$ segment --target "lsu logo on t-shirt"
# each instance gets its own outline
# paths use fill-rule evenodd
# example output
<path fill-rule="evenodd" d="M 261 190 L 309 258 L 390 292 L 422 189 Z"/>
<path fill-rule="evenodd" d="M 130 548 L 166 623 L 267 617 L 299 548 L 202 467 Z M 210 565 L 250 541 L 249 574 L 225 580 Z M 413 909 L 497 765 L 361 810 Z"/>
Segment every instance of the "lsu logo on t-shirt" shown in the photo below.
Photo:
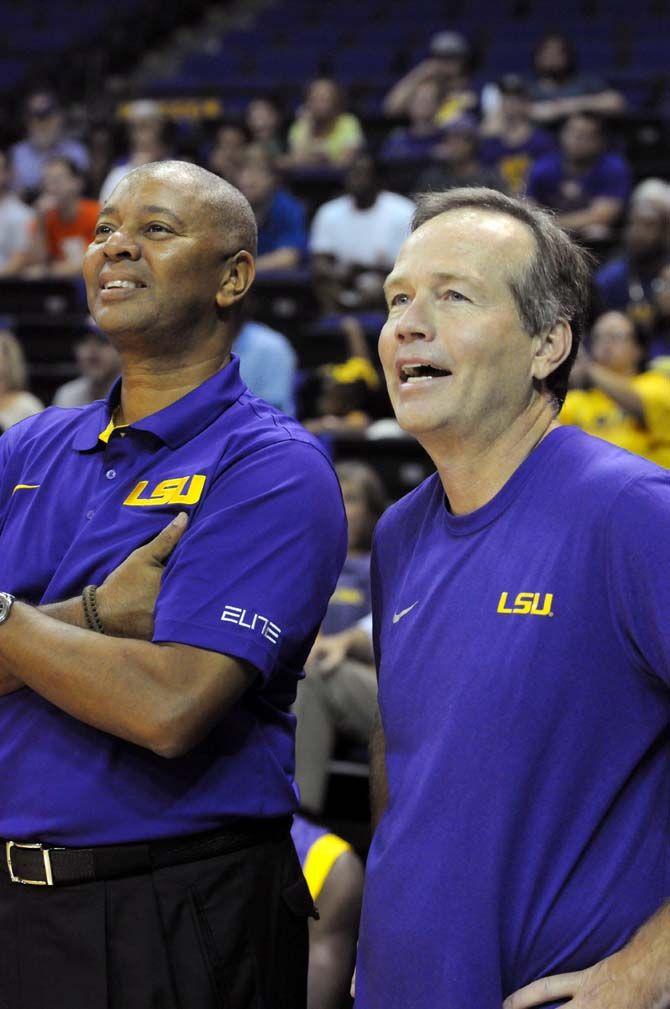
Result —
<path fill-rule="evenodd" d="M 521 592 L 517 594 L 512 605 L 508 607 L 508 592 L 502 592 L 497 607 L 497 613 L 504 614 L 547 616 L 553 617 L 552 607 L 554 598 L 552 593 L 545 593 L 541 599 L 541 593 Z"/>
<path fill-rule="evenodd" d="M 199 501 L 203 491 L 206 480 L 206 476 L 197 474 L 167 479 L 158 483 L 152 491 L 145 493 L 150 483 L 146 480 L 140 481 L 133 489 L 123 503 L 126 506 L 138 507 L 168 505 L 193 505 Z"/>

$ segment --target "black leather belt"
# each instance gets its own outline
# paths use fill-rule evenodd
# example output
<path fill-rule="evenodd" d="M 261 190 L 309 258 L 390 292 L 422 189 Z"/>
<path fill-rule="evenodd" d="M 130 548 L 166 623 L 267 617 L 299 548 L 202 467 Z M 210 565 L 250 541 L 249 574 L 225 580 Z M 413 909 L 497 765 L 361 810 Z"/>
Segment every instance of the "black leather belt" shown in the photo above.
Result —
<path fill-rule="evenodd" d="M 221 830 L 185 837 L 150 842 L 86 848 L 54 847 L 33 842 L 3 841 L 4 859 L 0 859 L 0 869 L 15 883 L 52 886 L 71 885 L 89 881 L 134 875 L 173 865 L 204 859 L 234 852 L 267 840 L 281 840 L 289 834 L 292 818 L 288 816 L 279 818 L 238 820 Z"/>

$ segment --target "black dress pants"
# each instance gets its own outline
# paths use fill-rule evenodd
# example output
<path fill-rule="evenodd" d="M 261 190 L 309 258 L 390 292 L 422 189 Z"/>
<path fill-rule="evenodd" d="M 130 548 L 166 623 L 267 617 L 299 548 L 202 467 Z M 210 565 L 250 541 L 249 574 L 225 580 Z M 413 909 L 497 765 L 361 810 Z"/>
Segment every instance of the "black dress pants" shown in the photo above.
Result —
<path fill-rule="evenodd" d="M 265 842 L 233 853 L 155 870 L 141 875 L 60 887 L 13 884 L 5 873 L 0 874 L 0 1009 L 305 1009 L 308 949 L 307 918 L 314 908 L 290 837 Z"/>

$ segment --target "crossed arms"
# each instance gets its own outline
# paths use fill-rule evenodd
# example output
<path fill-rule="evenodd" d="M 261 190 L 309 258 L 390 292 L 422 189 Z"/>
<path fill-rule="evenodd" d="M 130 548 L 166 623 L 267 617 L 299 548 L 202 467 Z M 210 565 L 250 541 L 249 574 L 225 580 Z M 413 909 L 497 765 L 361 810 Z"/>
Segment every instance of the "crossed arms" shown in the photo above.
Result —
<path fill-rule="evenodd" d="M 153 541 L 135 551 L 108 577 L 98 591 L 98 606 L 107 634 L 101 635 L 85 629 L 81 600 L 77 598 L 39 608 L 16 601 L 8 621 L 0 627 L 0 695 L 27 686 L 75 718 L 166 757 L 178 757 L 198 742 L 253 682 L 256 672 L 251 666 L 226 655 L 186 645 L 152 643 L 153 611 L 165 562 L 179 540 L 186 526 L 185 516 L 170 523 Z"/>

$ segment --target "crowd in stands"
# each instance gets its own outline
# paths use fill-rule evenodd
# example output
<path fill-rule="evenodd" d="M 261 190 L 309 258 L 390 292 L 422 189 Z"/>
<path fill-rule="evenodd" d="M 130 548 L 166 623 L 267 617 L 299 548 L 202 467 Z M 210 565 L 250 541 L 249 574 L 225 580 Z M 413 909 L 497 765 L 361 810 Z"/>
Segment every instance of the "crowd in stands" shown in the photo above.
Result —
<path fill-rule="evenodd" d="M 257 94 L 239 116 L 195 129 L 167 116 L 159 101 L 147 97 L 128 103 L 118 124 L 74 122 L 54 89 L 44 87 L 25 95 L 23 128 L 0 153 L 0 278 L 72 280 L 76 285 L 98 210 L 128 170 L 148 162 L 174 157 L 197 161 L 237 185 L 249 199 L 259 226 L 258 274 L 281 281 L 293 277 L 308 285 L 322 320 L 339 339 L 340 351 L 316 368 L 305 369 L 294 332 L 281 332 L 281 319 L 245 318 L 234 344 L 249 385 L 280 408 L 296 414 L 318 435 L 365 433 L 389 410 L 381 393 L 373 341 L 384 312 L 382 283 L 411 225 L 413 192 L 468 185 L 486 186 L 525 197 L 553 211 L 563 226 L 594 252 L 593 319 L 605 312 L 608 330 L 625 316 L 634 328 L 634 376 L 670 352 L 669 293 L 670 183 L 663 179 L 640 179 L 616 128 L 626 109 L 626 99 L 602 78 L 579 66 L 571 39 L 549 32 L 533 48 L 530 75 L 520 74 L 521 61 L 496 80 L 475 84 L 473 50 L 464 35 L 445 29 L 429 39 L 428 54 L 393 84 L 382 104 L 387 128 L 369 133 L 364 115 L 358 115 L 338 81 L 324 75 L 309 81 L 297 109 L 282 109 L 274 94 Z M 54 403 L 63 405 L 103 394 L 115 373 L 116 360 L 101 335 L 90 328 L 73 348 L 79 377 L 52 394 Z M 593 376 L 613 364 L 600 360 L 594 335 L 591 368 L 583 358 L 578 381 L 607 395 Z M 5 366 L 3 402 L 19 395 L 16 383 L 26 366 Z M 639 427 L 645 423 L 645 412 L 637 408 L 625 416 Z M 4 427 L 22 412 L 3 407 Z M 3 358 L 16 356 L 4 334 Z"/>
<path fill-rule="evenodd" d="M 460 33 L 442 30 L 429 41 L 429 55 L 399 78 L 382 101 L 383 124 L 372 129 L 338 81 L 322 74 L 309 81 L 297 109 L 283 108 L 273 93 L 253 95 L 241 116 L 188 127 L 166 114 L 159 101 L 145 97 L 128 104 L 117 122 L 73 122 L 68 105 L 49 87 L 24 95 L 22 127 L 0 152 L 0 283 L 66 281 L 75 289 L 83 327 L 70 341 L 70 380 L 53 382 L 43 398 L 60 407 L 81 406 L 105 396 L 120 372 L 118 354 L 86 314 L 79 273 L 99 210 L 128 170 L 169 157 L 195 161 L 239 187 L 251 204 L 259 229 L 258 278 L 309 291 L 317 330 L 332 337 L 318 364 L 307 368 L 293 318 L 287 325 L 281 311 L 259 319 L 253 297 L 233 343 L 249 388 L 329 442 L 403 435 L 390 417 L 374 346 L 384 313 L 383 282 L 411 226 L 414 192 L 464 186 L 488 186 L 545 206 L 594 255 L 591 332 L 577 360 L 561 418 L 670 468 L 670 156 L 662 178 L 642 178 L 617 127 L 627 113 L 625 96 L 578 62 L 572 40 L 552 31 L 533 48 L 530 75 L 523 76 L 524 56 L 494 81 L 476 85 L 472 47 Z M 350 462 L 338 466 L 349 522 L 349 554 L 299 694 L 297 774 L 306 810 L 318 817 L 325 804 L 329 763 L 340 734 L 361 746 L 368 736 L 374 707 L 375 681 L 370 633 L 369 554 L 373 525 L 385 506 L 387 491 L 371 468 Z M 0 320 L 0 432 L 46 406 L 30 390 L 29 366 L 11 315 Z M 321 989 L 333 952 L 323 954 L 322 970 L 310 976 L 314 1005 L 338 1006 L 352 954 L 351 927 L 330 996 Z M 351 894 L 348 913 L 355 918 L 360 900 L 360 866 L 348 865 Z M 306 825 L 306 850 L 320 840 Z M 328 950 L 329 925 L 327 916 L 319 934 Z M 338 853 L 337 842 L 320 845 Z"/>

